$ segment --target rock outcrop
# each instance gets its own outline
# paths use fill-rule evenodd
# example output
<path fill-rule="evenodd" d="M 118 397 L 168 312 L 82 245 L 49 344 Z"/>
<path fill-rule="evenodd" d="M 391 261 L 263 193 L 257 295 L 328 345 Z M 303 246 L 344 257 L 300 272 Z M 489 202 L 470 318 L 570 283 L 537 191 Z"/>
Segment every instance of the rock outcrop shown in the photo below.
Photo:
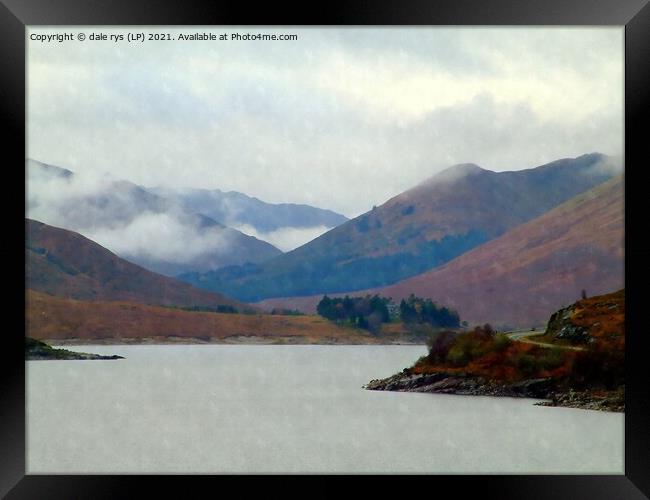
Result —
<path fill-rule="evenodd" d="M 462 373 L 456 373 L 438 372 L 430 374 L 411 374 L 403 372 L 384 379 L 375 379 L 363 387 L 370 390 L 382 390 L 408 392 L 421 392 L 451 394 L 514 397 L 524 397 L 540 399 L 553 399 L 555 387 L 551 379 L 530 379 L 510 384 L 500 383 L 483 378 Z"/>
<path fill-rule="evenodd" d="M 544 336 L 556 339 L 569 341 L 573 344 L 592 344 L 600 339 L 616 337 L 624 337 L 624 289 L 615 293 L 583 299 L 559 310 L 551 315 Z"/>
<path fill-rule="evenodd" d="M 106 360 L 125 359 L 121 356 L 115 355 L 107 356 L 94 354 L 74 352 L 69 350 L 53 348 L 45 343 L 37 340 L 25 337 L 25 360 Z"/>

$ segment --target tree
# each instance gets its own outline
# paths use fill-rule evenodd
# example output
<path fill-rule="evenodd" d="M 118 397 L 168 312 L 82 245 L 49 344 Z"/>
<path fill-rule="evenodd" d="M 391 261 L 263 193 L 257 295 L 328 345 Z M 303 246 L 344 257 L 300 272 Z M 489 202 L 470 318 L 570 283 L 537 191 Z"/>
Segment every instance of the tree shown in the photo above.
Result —
<path fill-rule="evenodd" d="M 317 310 L 318 314 L 330 320 L 339 322 L 347 320 L 353 326 L 369 330 L 373 333 L 378 333 L 381 327 L 381 323 L 390 321 L 390 317 L 388 305 L 391 299 L 383 298 L 378 295 L 361 297 L 351 297 L 347 295 L 343 298 L 329 298 L 326 294 L 317 305 Z"/>
<path fill-rule="evenodd" d="M 429 352 L 427 357 L 427 361 L 433 364 L 446 363 L 449 351 L 455 340 L 456 334 L 453 332 L 444 330 L 446 331 L 437 332 L 432 334 L 427 341 L 427 345 L 429 349 Z"/>
<path fill-rule="evenodd" d="M 412 294 L 406 300 L 402 300 L 400 304 L 400 311 L 402 319 L 405 323 L 425 323 L 435 327 L 460 327 L 460 322 L 459 317 L 457 312 L 446 307 L 439 307 L 430 299 L 419 298 Z"/>
<path fill-rule="evenodd" d="M 333 319 L 332 316 L 332 301 L 326 294 L 317 305 L 317 313 L 322 316 L 329 319 Z"/>

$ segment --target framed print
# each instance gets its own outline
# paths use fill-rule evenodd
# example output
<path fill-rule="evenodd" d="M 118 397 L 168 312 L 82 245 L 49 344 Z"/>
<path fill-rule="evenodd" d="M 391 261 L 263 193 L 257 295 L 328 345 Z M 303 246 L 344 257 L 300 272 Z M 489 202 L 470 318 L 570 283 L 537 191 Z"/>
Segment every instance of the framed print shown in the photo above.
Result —
<path fill-rule="evenodd" d="M 647 120 L 650 11 L 645 1 L 546 3 L 512 1 L 329 5 L 319 10 L 251 9 L 229 3 L 95 3 L 68 1 L 56 7 L 36 0 L 2 5 L 2 105 L 10 136 L 6 171 L 14 174 L 6 221 L 25 238 L 25 248 L 6 255 L 25 286 L 24 300 L 6 309 L 25 320 L 7 334 L 3 398 L 2 492 L 10 498 L 30 498 L 45 490 L 53 497 L 115 497 L 123 487 L 187 488 L 240 475 L 264 475 L 270 486 L 278 475 L 365 477 L 381 486 L 384 476 L 415 475 L 452 485 L 457 491 L 506 498 L 643 498 L 650 493 L 643 317 L 646 268 L 642 246 L 645 174 L 641 125 Z"/>

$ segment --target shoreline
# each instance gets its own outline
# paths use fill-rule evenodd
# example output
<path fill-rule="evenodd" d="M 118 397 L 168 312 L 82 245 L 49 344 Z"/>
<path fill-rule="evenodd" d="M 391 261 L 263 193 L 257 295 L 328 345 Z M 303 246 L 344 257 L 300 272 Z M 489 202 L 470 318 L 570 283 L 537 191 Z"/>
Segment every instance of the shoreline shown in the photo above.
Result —
<path fill-rule="evenodd" d="M 56 339 L 43 339 L 43 341 L 51 345 L 64 346 L 113 345 L 384 345 L 417 345 L 426 346 L 425 342 L 417 342 L 404 339 L 389 339 L 375 338 L 371 339 L 361 338 L 351 338 L 339 339 L 334 336 L 316 340 L 305 337 L 297 336 L 277 337 L 232 335 L 234 336 L 205 338 L 191 337 L 180 337 L 114 338 L 86 339 L 78 338 Z"/>
<path fill-rule="evenodd" d="M 413 375 L 403 372 L 384 379 L 373 379 L 362 387 L 367 390 L 451 394 L 471 396 L 515 397 L 542 400 L 533 405 L 551 407 L 564 407 L 589 410 L 615 412 L 625 412 L 624 391 L 614 391 L 604 396 L 598 394 L 594 391 L 586 391 L 562 390 L 550 379 L 528 379 L 513 383 L 503 383 L 487 380 L 481 377 L 460 373 L 439 372 L 428 374 L 419 374 Z"/>
<path fill-rule="evenodd" d="M 25 338 L 25 361 L 41 361 L 64 360 L 111 360 L 124 359 L 124 357 L 117 355 L 104 355 L 82 352 L 70 351 L 66 349 L 59 348 L 55 348 L 44 342 L 29 338 Z"/>

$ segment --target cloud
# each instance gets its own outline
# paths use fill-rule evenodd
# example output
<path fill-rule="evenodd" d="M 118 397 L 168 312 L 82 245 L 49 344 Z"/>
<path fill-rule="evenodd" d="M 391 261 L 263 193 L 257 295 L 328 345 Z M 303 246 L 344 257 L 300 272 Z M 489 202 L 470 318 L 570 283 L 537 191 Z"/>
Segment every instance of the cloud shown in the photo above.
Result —
<path fill-rule="evenodd" d="M 314 239 L 333 228 L 322 225 L 304 228 L 288 227 L 284 227 L 268 232 L 263 232 L 256 230 L 253 226 L 246 224 L 232 226 L 236 229 L 250 236 L 252 236 L 270 243 L 284 252 L 288 252 Z"/>
<path fill-rule="evenodd" d="M 623 167 L 624 164 L 622 156 L 611 156 L 602 158 L 591 166 L 585 173 L 587 175 L 597 175 L 595 176 L 608 175 L 613 176 L 621 174 L 625 171 Z"/>
<path fill-rule="evenodd" d="M 182 223 L 168 213 L 155 213 L 147 212 L 137 216 L 126 225 L 116 228 L 104 227 L 84 230 L 84 235 L 90 239 L 126 258 L 144 258 L 150 260 L 168 261 L 183 264 L 187 264 L 209 253 L 224 253 L 232 242 L 227 232 L 219 229 L 201 230 L 199 228 Z"/>
<path fill-rule="evenodd" d="M 594 151 L 618 156 L 623 150 L 623 28 L 617 27 L 451 28 L 322 28 L 236 29 L 240 31 L 298 33 L 298 42 L 179 42 L 142 44 L 28 43 L 27 114 L 28 156 L 71 167 L 76 172 L 107 172 L 143 185 L 186 186 L 242 192 L 273 203 L 294 202 L 329 208 L 351 217 L 369 209 L 450 165 L 471 162 L 493 170 L 516 170 Z M 172 34 L 197 30 L 184 28 L 164 28 Z M 56 32 L 56 28 L 29 27 L 29 31 Z M 220 34 L 226 28 L 203 28 Z M 146 28 L 144 32 L 160 32 L 163 28 Z M 120 28 L 101 28 L 108 33 Z"/>
<path fill-rule="evenodd" d="M 62 170 L 31 161 L 27 165 L 27 216 L 50 225 L 78 232 L 123 257 L 152 262 L 162 261 L 177 264 L 190 264 L 204 257 L 203 266 L 219 267 L 219 258 L 228 257 L 234 241 L 235 233 L 221 226 L 203 226 L 199 217 L 185 211 L 179 206 L 146 192 L 134 184 L 115 180 L 112 176 L 87 173 L 64 176 Z"/>
<path fill-rule="evenodd" d="M 115 220 L 116 214 L 110 213 L 103 209 L 103 201 L 109 193 L 114 202 L 126 208 L 130 204 L 122 192 L 113 190 L 115 180 L 110 175 L 89 170 L 79 174 L 65 176 L 63 170 L 33 161 L 29 161 L 27 168 L 27 215 L 52 225 L 75 230 L 109 222 Z"/>

